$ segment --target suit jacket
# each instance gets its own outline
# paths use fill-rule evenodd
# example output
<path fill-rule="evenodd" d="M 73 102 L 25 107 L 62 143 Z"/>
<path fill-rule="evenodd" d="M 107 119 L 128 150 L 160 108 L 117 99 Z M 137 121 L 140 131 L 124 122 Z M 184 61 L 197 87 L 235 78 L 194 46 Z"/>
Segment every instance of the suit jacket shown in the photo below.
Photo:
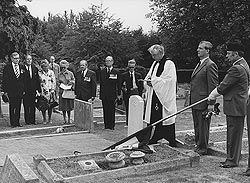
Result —
<path fill-rule="evenodd" d="M 22 97 L 24 92 L 24 77 L 25 69 L 23 65 L 19 65 L 20 76 L 17 79 L 15 74 L 14 72 L 14 68 L 13 70 L 12 64 L 8 64 L 4 67 L 3 74 L 3 92 L 7 92 L 9 97 L 18 97 L 16 96 Z"/>
<path fill-rule="evenodd" d="M 32 64 L 31 66 L 32 74 L 32 78 L 30 78 L 30 74 L 26 67 L 27 66 L 24 66 L 25 70 L 24 77 L 24 88 L 25 94 L 31 95 L 35 96 L 36 94 L 36 89 L 40 94 L 41 92 L 40 78 L 38 74 L 38 70 L 36 66 Z"/>
<path fill-rule="evenodd" d="M 201 100 L 207 97 L 211 92 L 218 84 L 218 69 L 216 64 L 209 58 L 205 60 L 204 60 L 202 64 L 192 73 L 190 87 L 190 104 L 192 104 Z M 210 101 L 209 103 L 205 101 L 193 107 L 193 109 L 201 110 L 205 110 L 207 108 L 208 104 L 213 104 L 216 102 L 214 101 Z"/>
<path fill-rule="evenodd" d="M 107 73 L 107 69 L 105 67 L 100 73 L 100 99 L 103 100 L 103 99 L 110 100 L 114 100 L 117 98 L 117 94 L 120 95 L 121 93 L 121 76 L 119 70 L 114 68 L 111 70 L 110 74 Z"/>
<path fill-rule="evenodd" d="M 86 74 L 84 78 L 82 75 L 82 71 L 81 70 L 76 73 L 76 77 L 75 90 L 76 98 L 84 100 L 87 100 L 91 98 L 96 96 L 96 90 L 97 86 L 96 79 L 96 75 L 94 71 L 88 69 Z"/>
<path fill-rule="evenodd" d="M 125 87 L 127 91 L 123 90 L 124 94 L 126 95 L 130 95 L 130 91 L 132 87 L 132 85 L 130 77 L 130 72 L 128 71 L 126 72 L 121 75 L 122 80 L 121 82 L 124 89 Z M 138 88 L 139 93 L 140 97 L 142 95 L 143 87 L 143 82 L 138 80 L 141 79 L 142 79 L 142 75 L 140 73 L 136 72 L 134 72 L 135 80 L 135 82 Z"/>
<path fill-rule="evenodd" d="M 246 114 L 246 109 L 247 105 L 248 95 L 249 78 L 250 72 L 249 67 L 247 63 L 244 59 L 241 59 L 232 66 L 228 71 L 225 77 L 217 89 L 219 94 L 223 95 L 223 108 L 224 112 L 226 115 L 235 116 L 245 116 Z"/>

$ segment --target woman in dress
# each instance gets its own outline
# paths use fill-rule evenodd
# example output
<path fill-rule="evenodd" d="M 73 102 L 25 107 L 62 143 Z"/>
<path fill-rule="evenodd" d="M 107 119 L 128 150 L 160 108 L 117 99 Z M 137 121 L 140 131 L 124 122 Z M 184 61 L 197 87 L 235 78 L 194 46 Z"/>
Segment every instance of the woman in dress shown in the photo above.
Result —
<path fill-rule="evenodd" d="M 71 86 L 72 91 L 74 88 L 75 82 L 75 78 L 73 72 L 69 71 L 68 68 L 69 64 L 66 60 L 62 60 L 61 62 L 60 60 L 60 71 L 58 79 L 59 83 L 59 87 L 62 83 L 63 84 L 67 86 Z M 63 113 L 64 124 L 69 123 L 70 125 L 71 121 L 70 120 L 71 112 L 74 108 L 74 99 L 63 98 L 62 95 L 64 91 L 60 86 L 59 88 L 59 111 L 62 111 Z M 66 114 L 67 112 L 68 120 L 66 120 L 66 119 Z"/>
<path fill-rule="evenodd" d="M 56 82 L 55 76 L 53 71 L 49 69 L 49 63 L 46 59 L 41 61 L 41 70 L 39 73 L 39 74 L 41 81 L 41 87 L 42 91 L 41 95 L 45 97 L 48 101 L 48 103 L 49 103 L 54 100 L 55 100 L 55 96 Z M 52 109 L 54 109 L 49 107 L 47 110 L 42 110 L 43 120 L 43 124 L 51 123 Z M 48 111 L 48 121 L 47 123 L 46 116 L 46 111 Z"/>

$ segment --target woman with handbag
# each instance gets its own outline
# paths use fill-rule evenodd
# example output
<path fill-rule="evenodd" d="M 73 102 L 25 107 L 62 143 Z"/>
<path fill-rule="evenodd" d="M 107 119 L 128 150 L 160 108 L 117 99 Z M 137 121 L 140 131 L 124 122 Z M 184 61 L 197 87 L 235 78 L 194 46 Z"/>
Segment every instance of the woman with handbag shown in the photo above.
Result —
<path fill-rule="evenodd" d="M 40 65 L 42 70 L 39 73 L 40 78 L 41 82 L 41 88 L 42 92 L 41 95 L 45 98 L 47 99 L 48 104 L 48 108 L 44 108 L 44 110 L 42 110 L 43 120 L 43 124 L 51 123 L 52 110 L 56 103 L 55 98 L 56 81 L 55 76 L 53 71 L 49 69 L 49 62 L 45 59 L 46 60 L 42 60 Z M 46 111 L 48 111 L 48 121 L 47 123 L 46 116 Z"/>
<path fill-rule="evenodd" d="M 61 62 L 60 60 L 60 71 L 58 79 L 59 81 L 59 111 L 62 111 L 63 113 L 64 124 L 69 123 L 70 125 L 71 121 L 70 120 L 71 112 L 74 108 L 74 100 L 75 96 L 74 91 L 75 79 L 74 74 L 70 71 L 68 69 L 69 64 L 66 60 L 62 60 Z M 68 120 L 66 120 L 66 119 L 66 114 L 67 112 Z"/>

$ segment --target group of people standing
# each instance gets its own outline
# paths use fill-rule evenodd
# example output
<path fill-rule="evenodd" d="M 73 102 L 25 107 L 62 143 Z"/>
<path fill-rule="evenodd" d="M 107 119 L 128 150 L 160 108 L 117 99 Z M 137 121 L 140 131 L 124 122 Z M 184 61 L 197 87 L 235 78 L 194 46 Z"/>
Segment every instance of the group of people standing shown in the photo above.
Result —
<path fill-rule="evenodd" d="M 2 89 L 4 93 L 3 95 L 8 98 L 10 122 L 11 127 L 21 127 L 20 120 L 20 113 L 22 101 L 23 101 L 24 111 L 24 117 L 26 125 L 36 124 L 35 111 L 36 111 L 37 99 L 44 99 L 45 103 L 43 104 L 46 106 L 41 109 L 44 124 L 52 123 L 51 118 L 54 108 L 52 104 L 57 103 L 59 98 L 59 111 L 62 111 L 64 123 L 71 123 L 71 112 L 74 108 L 74 98 L 64 98 L 63 95 L 64 90 L 59 86 L 62 84 L 70 86 L 70 90 L 74 90 L 78 99 L 88 101 L 89 99 L 94 100 L 96 93 L 96 80 L 95 73 L 87 69 L 87 61 L 83 60 L 80 63 L 80 68 L 76 75 L 76 82 L 73 72 L 68 70 L 69 64 L 66 60 L 61 60 L 59 64 L 56 64 L 54 56 L 50 56 L 50 62 L 45 59 L 41 61 L 38 67 L 33 64 L 31 55 L 26 55 L 23 63 L 20 63 L 20 57 L 19 53 L 15 52 L 10 55 L 10 62 L 4 67 L 3 74 L 3 84 Z M 81 77 L 81 73 L 85 73 L 85 77 Z M 88 91 L 84 91 L 88 88 Z"/>
<path fill-rule="evenodd" d="M 200 60 L 193 72 L 191 76 L 190 89 L 190 104 L 194 104 L 206 98 L 209 100 L 200 103 L 192 107 L 192 115 L 194 124 L 195 140 L 196 147 L 195 151 L 201 155 L 207 155 L 208 151 L 209 133 L 211 117 L 205 117 L 205 113 L 211 111 L 218 96 L 223 95 L 223 110 L 226 115 L 227 129 L 227 159 L 219 165 L 223 168 L 231 168 L 239 165 L 245 116 L 248 114 L 248 134 L 250 140 L 250 106 L 248 106 L 250 75 L 250 70 L 246 61 L 243 57 L 244 53 L 243 45 L 239 41 L 229 42 L 227 45 L 227 52 L 226 57 L 231 66 L 226 75 L 220 84 L 218 80 L 218 70 L 217 65 L 213 62 L 209 56 L 213 46 L 211 42 L 207 41 L 201 41 L 198 46 L 197 50 L 197 54 Z M 60 61 L 59 65 L 54 63 L 54 57 L 50 58 L 51 64 L 46 60 L 41 61 L 41 72 L 32 63 L 32 56 L 27 54 L 24 65 L 19 64 L 20 58 L 18 52 L 13 52 L 10 57 L 12 63 L 5 66 L 3 74 L 3 90 L 9 98 L 10 122 L 12 127 L 21 126 L 19 122 L 20 116 L 21 101 L 23 100 L 26 124 L 35 124 L 35 101 L 36 95 L 42 95 L 48 100 L 59 95 L 59 110 L 63 111 L 63 115 L 64 123 L 70 123 L 70 115 L 74 107 L 74 103 L 73 99 L 63 98 L 64 89 L 59 86 L 63 84 L 71 87 L 75 92 L 76 98 L 84 101 L 93 102 L 96 96 L 96 76 L 95 72 L 88 69 L 88 64 L 86 60 L 80 61 L 80 68 L 75 74 L 68 70 L 69 63 L 65 60 Z M 132 95 L 140 95 L 145 94 L 146 107 L 145 109 L 144 120 L 149 124 L 153 123 L 177 112 L 176 103 L 176 94 L 177 80 L 175 64 L 165 55 L 164 46 L 156 44 L 150 47 L 148 50 L 154 60 L 145 78 L 139 73 L 135 71 L 136 63 L 135 59 L 128 60 L 128 70 L 121 75 L 119 70 L 113 67 L 114 61 L 112 55 L 105 58 L 105 67 L 100 72 L 100 98 L 102 102 L 104 119 L 104 129 L 114 130 L 115 126 L 115 104 L 122 99 L 122 94 L 125 103 L 127 118 L 128 121 L 129 97 Z M 175 132 L 175 115 L 173 117 L 157 124 L 154 130 L 148 143 L 152 144 L 163 138 L 169 141 L 169 146 L 176 147 Z M 48 108 L 48 122 L 51 122 L 52 109 Z M 248 169 L 244 174 L 250 176 L 250 157 L 249 160 Z M 42 111 L 44 120 L 46 124 L 46 111 Z"/>

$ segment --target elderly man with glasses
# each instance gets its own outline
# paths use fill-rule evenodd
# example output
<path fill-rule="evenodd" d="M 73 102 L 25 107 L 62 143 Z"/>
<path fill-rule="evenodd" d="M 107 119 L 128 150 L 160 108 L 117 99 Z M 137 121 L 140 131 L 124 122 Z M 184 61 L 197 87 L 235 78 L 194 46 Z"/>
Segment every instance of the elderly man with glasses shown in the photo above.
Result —
<path fill-rule="evenodd" d="M 3 91 L 6 96 L 8 96 L 9 100 L 9 111 L 10 123 L 11 127 L 20 127 L 22 126 L 19 121 L 20 119 L 20 115 L 21 103 L 24 93 L 24 78 L 25 68 L 21 65 L 19 65 L 20 57 L 18 53 L 17 52 L 13 52 L 10 57 L 11 61 L 11 63 L 6 65 L 4 68 L 3 73 Z"/>

